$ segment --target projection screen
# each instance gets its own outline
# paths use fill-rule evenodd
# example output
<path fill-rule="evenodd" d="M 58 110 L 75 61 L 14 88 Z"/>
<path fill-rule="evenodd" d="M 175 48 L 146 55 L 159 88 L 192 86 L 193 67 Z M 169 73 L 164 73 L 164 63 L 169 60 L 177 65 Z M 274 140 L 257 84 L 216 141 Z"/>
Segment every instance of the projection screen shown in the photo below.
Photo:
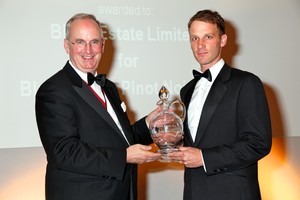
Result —
<path fill-rule="evenodd" d="M 179 91 L 192 77 L 192 70 L 200 68 L 192 54 L 189 43 L 187 24 L 191 16 L 201 9 L 210 9 L 218 11 L 226 20 L 228 43 L 224 50 L 224 56 L 225 62 L 236 68 L 252 72 L 261 78 L 264 84 L 269 101 L 272 118 L 273 137 L 296 141 L 300 134 L 299 114 L 300 110 L 299 78 L 300 70 L 299 66 L 300 0 L 281 0 L 277 1 L 265 0 L 239 1 L 235 0 L 219 1 L 215 0 L 207 1 L 188 0 L 184 1 L 146 1 L 130 0 L 126 1 L 118 0 L 113 1 L 105 0 L 66 1 L 58 0 L 45 1 L 31 0 L 26 1 L 6 0 L 0 0 L 1 35 L 0 40 L 1 91 L 0 118 L 1 122 L 0 133 L 0 154 L 6 159 L 6 163 L 13 162 L 14 158 L 8 158 L 18 149 L 30 149 L 34 152 L 41 152 L 36 156 L 42 159 L 43 166 L 45 158 L 37 130 L 34 110 L 35 94 L 41 83 L 63 67 L 68 58 L 63 46 L 65 22 L 76 13 L 84 12 L 94 14 L 103 24 L 106 47 L 98 72 L 106 73 L 108 78 L 116 83 L 123 99 L 127 103 L 128 114 L 132 123 L 147 114 L 154 109 L 158 100 L 158 92 L 161 86 L 166 86 L 171 94 L 171 99 L 179 98 Z M 149 178 L 144 173 L 144 177 L 149 182 L 147 192 L 148 200 L 157 199 L 159 191 L 153 188 L 160 180 L 169 184 L 178 180 L 174 187 L 178 188 L 178 194 L 182 193 L 182 166 L 172 165 L 176 170 L 172 173 L 172 167 L 168 169 L 167 165 L 157 164 L 161 166 L 151 169 L 152 165 L 142 167 L 146 174 L 150 173 Z M 159 173 L 151 176 L 152 171 L 156 172 L 161 167 L 165 169 Z M 10 176 L 0 170 L 0 174 L 8 180 Z M 172 199 L 181 199 L 180 195 Z"/>

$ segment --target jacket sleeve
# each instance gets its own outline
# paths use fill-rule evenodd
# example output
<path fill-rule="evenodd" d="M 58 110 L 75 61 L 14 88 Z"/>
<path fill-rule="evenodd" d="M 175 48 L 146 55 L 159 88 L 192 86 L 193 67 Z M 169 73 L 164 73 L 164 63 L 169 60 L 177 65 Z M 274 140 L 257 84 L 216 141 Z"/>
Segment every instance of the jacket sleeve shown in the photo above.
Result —
<path fill-rule="evenodd" d="M 265 156 L 270 152 L 272 139 L 271 125 L 270 121 L 269 110 L 263 86 L 258 77 L 253 75 L 249 76 L 245 76 L 240 85 L 236 93 L 236 96 L 230 96 L 232 102 L 236 102 L 236 105 L 232 104 L 232 109 L 234 114 L 228 114 L 226 117 L 230 119 L 219 118 L 219 124 L 221 124 L 219 128 L 223 136 L 221 137 L 225 140 L 230 137 L 234 138 L 229 142 L 225 142 L 209 147 L 203 148 L 202 151 L 206 169 L 208 174 L 223 173 L 221 172 L 231 171 L 243 168 L 253 164 Z M 215 140 L 220 140 L 220 138 L 215 138 Z M 228 129 L 223 127 L 230 127 Z"/>
<path fill-rule="evenodd" d="M 150 132 L 146 124 L 146 117 L 144 117 L 142 118 L 136 122 L 135 123 L 133 126 L 134 138 L 136 143 L 138 143 L 148 145 L 153 143 L 153 141 L 151 137 Z"/>
<path fill-rule="evenodd" d="M 78 97 L 72 93 L 72 86 L 66 81 L 60 83 L 56 83 L 61 79 L 57 80 L 48 81 L 41 86 L 36 95 L 36 103 L 35 107 L 36 111 L 36 118 L 39 132 L 42 143 L 47 155 L 48 165 L 56 168 L 62 170 L 83 175 L 88 175 L 102 177 L 114 177 L 121 180 L 123 177 L 126 166 L 126 148 L 98 145 L 94 143 L 83 140 L 84 135 L 83 132 L 90 134 L 95 131 L 94 127 L 88 127 L 85 123 L 87 119 L 83 119 L 89 112 L 79 114 L 73 99 Z M 96 128 L 100 125 L 94 123 Z M 84 123 L 80 121 L 85 120 Z"/>

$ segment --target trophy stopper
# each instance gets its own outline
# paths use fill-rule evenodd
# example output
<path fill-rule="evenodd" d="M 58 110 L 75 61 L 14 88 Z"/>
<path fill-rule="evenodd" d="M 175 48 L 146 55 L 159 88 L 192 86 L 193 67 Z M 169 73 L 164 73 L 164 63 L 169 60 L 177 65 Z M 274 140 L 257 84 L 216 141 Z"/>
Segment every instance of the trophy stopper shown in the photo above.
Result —
<path fill-rule="evenodd" d="M 160 99 L 157 103 L 157 105 L 161 105 L 164 110 L 165 110 L 169 109 L 170 105 L 170 102 L 168 101 L 170 94 L 168 90 L 165 86 L 162 86 L 160 90 L 159 91 L 158 95 Z"/>
<path fill-rule="evenodd" d="M 158 93 L 160 99 L 163 101 L 167 101 L 170 95 L 168 89 L 164 86 L 163 85 L 159 91 L 159 95 Z"/>

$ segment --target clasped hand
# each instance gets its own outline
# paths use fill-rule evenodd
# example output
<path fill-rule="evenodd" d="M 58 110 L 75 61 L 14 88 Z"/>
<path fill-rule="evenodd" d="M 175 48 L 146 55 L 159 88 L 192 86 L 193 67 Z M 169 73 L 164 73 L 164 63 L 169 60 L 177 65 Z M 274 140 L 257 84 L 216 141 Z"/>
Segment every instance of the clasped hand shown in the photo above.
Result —
<path fill-rule="evenodd" d="M 151 152 L 152 147 L 150 146 L 138 144 L 136 144 L 127 148 L 127 163 L 141 164 L 144 163 L 151 162 L 157 160 L 161 158 L 161 154 L 159 153 Z"/>
<path fill-rule="evenodd" d="M 181 151 L 175 151 L 168 154 L 169 158 L 180 163 L 184 164 L 186 168 L 187 167 L 190 168 L 194 168 L 198 167 L 203 166 L 202 153 L 200 149 L 191 147 L 179 147 L 179 150 Z"/>

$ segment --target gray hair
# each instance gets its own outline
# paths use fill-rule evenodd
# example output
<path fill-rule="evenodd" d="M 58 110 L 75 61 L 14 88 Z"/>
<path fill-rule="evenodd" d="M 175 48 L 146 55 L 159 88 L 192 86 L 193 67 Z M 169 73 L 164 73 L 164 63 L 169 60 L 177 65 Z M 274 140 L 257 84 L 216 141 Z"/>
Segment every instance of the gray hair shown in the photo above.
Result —
<path fill-rule="evenodd" d="M 103 38 L 103 33 L 102 29 L 101 24 L 96 18 L 94 15 L 90 14 L 83 13 L 79 13 L 77 14 L 76 14 L 71 18 L 67 21 L 65 29 L 66 39 L 70 40 L 70 30 L 72 22 L 78 19 L 90 19 L 96 22 L 98 25 L 100 29 L 101 38 Z"/>

